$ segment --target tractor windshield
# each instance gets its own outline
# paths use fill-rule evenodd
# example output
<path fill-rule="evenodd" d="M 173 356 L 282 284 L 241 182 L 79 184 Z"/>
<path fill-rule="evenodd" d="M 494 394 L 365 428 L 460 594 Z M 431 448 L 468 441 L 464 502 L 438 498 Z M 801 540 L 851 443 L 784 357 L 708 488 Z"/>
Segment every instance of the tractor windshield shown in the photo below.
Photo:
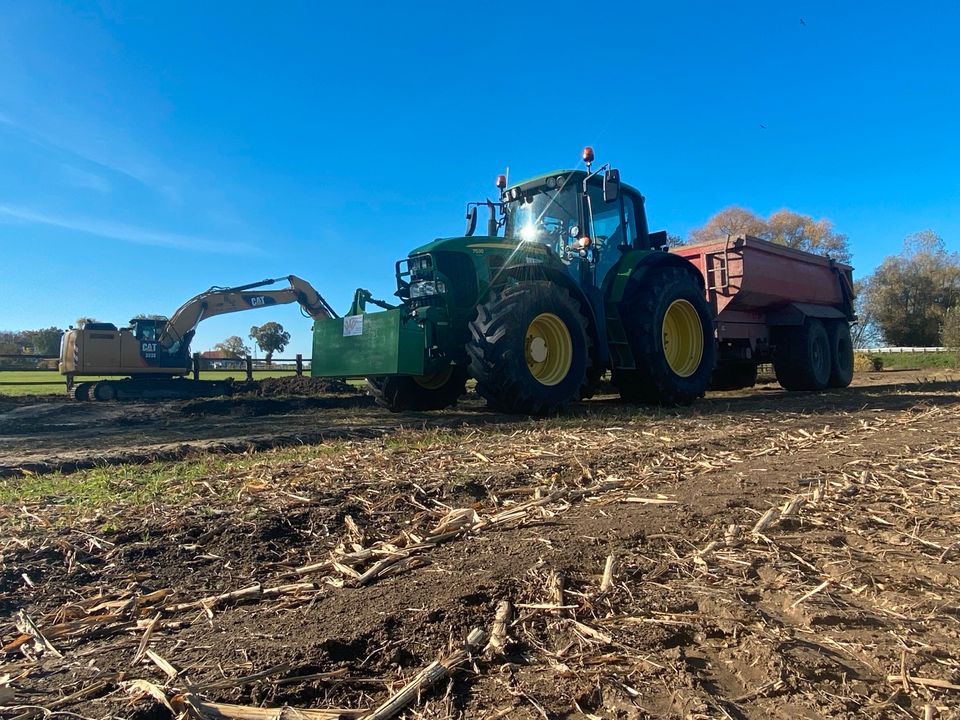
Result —
<path fill-rule="evenodd" d="M 560 253 L 570 240 L 572 230 L 578 226 L 578 194 L 573 183 L 561 189 L 545 190 L 534 195 L 526 203 L 523 198 L 506 203 L 506 211 L 505 237 L 526 242 L 535 242 L 549 246 Z"/>

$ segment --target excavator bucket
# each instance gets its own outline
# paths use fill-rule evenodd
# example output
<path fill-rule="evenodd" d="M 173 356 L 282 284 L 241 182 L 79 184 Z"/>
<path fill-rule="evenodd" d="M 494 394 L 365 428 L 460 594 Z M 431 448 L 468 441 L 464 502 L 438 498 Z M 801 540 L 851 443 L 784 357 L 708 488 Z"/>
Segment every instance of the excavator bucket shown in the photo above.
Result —
<path fill-rule="evenodd" d="M 429 347 L 426 330 L 410 318 L 405 316 L 403 307 L 380 312 L 364 313 L 315 322 L 311 376 L 316 377 L 367 377 L 383 375 L 425 375 L 425 358 Z"/>

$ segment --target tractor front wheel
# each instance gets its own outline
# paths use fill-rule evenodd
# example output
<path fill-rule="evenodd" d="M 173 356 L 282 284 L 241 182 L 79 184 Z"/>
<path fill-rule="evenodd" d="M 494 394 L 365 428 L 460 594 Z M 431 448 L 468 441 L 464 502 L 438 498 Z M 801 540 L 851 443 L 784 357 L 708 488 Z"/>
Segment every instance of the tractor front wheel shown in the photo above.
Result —
<path fill-rule="evenodd" d="M 716 354 L 712 315 L 701 288 L 690 273 L 680 268 L 665 268 L 652 277 L 646 276 L 642 284 L 638 283 L 622 305 L 622 315 L 627 336 L 637 368 L 614 370 L 613 381 L 625 401 L 665 405 L 689 404 L 705 393 L 715 366 Z"/>
<path fill-rule="evenodd" d="M 477 316 L 470 324 L 470 340 L 467 345 L 471 374 L 477 379 L 477 391 L 492 407 L 505 412 L 540 415 L 557 413 L 589 392 L 588 375 L 591 363 L 587 321 L 578 301 L 565 289 L 551 282 L 526 282 L 491 293 L 491 297 L 478 308 Z"/>
<path fill-rule="evenodd" d="M 419 376 L 392 376 L 372 377 L 367 379 L 368 388 L 378 405 L 386 408 L 393 412 L 438 410 L 455 405 L 459 397 L 464 394 L 467 375 L 465 368 L 453 364 L 431 375 Z"/>

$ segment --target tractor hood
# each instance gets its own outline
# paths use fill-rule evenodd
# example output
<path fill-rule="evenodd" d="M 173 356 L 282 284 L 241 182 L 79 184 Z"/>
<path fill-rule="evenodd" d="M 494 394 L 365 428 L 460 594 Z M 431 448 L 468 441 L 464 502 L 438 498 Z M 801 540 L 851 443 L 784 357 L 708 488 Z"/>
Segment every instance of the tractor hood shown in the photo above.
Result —
<path fill-rule="evenodd" d="M 439 238 L 414 249 L 409 253 L 409 256 L 444 250 L 448 251 L 465 252 L 470 252 L 471 247 L 475 247 L 479 243 L 498 243 L 502 244 L 508 241 L 504 238 L 497 236 L 464 236 L 444 238 Z"/>

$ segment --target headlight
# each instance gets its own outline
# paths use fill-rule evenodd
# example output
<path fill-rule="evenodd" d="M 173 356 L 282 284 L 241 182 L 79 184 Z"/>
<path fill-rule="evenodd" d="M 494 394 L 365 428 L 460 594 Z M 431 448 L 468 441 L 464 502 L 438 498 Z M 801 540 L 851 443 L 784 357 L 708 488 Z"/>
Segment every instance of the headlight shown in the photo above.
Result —
<path fill-rule="evenodd" d="M 420 282 L 411 283 L 409 287 L 410 298 L 419 298 L 441 294 L 444 292 L 444 286 L 442 282 L 436 281 L 424 281 Z"/>

